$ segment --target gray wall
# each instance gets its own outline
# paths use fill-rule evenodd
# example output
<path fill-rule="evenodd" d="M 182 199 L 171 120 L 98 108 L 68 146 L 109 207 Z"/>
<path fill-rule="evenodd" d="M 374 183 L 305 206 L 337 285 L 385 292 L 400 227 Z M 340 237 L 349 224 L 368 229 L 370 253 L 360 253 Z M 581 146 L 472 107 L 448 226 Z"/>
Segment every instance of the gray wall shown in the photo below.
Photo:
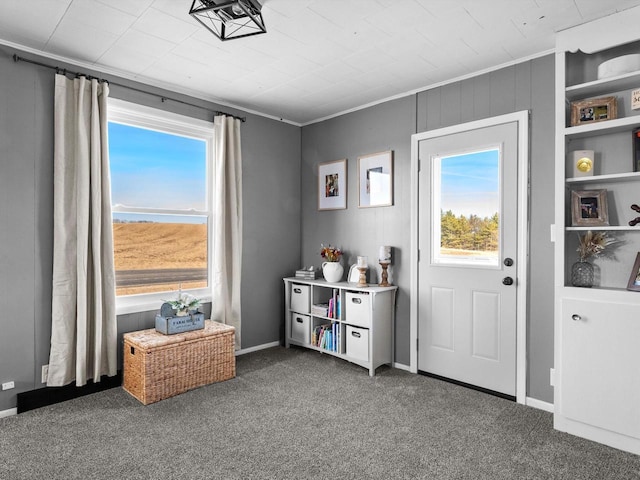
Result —
<path fill-rule="evenodd" d="M 415 133 L 522 110 L 531 110 L 530 139 L 530 252 L 528 300 L 528 396 L 547 402 L 553 402 L 553 391 L 549 384 L 549 370 L 553 365 L 553 246 L 550 240 L 549 226 L 554 220 L 554 62 L 551 55 L 426 91 L 415 96 L 396 100 L 302 128 L 302 264 L 320 264 L 319 242 L 330 242 L 344 247 L 348 255 L 345 265 L 352 263 L 356 254 L 377 258 L 377 246 L 385 244 L 394 245 L 394 281 L 399 287 L 396 317 L 396 362 L 409 365 L 409 269 L 408 260 L 410 212 L 409 185 L 410 161 L 410 136 Z M 366 209 L 358 209 L 356 164 L 357 156 L 388 149 L 394 150 L 394 206 Z M 317 162 L 348 158 L 348 210 L 318 212 L 316 202 Z"/>
<path fill-rule="evenodd" d="M 283 294 L 282 277 L 291 274 L 300 264 L 320 266 L 319 243 L 342 245 L 346 252 L 345 265 L 353 263 L 357 254 L 376 259 L 380 244 L 395 246 L 390 278 L 399 288 L 396 324 L 396 362 L 409 364 L 409 212 L 410 136 L 414 133 L 524 109 L 531 109 L 531 131 L 530 262 L 528 328 L 528 396 L 551 403 L 553 396 L 548 373 L 553 364 L 553 250 L 549 238 L 549 225 L 553 222 L 554 68 L 552 55 L 300 128 L 119 79 L 111 80 L 168 96 L 248 116 L 242 128 L 244 200 L 243 297 L 243 349 L 282 339 Z M 53 71 L 12 60 L 13 50 L 0 48 L 0 300 L 4 313 L 0 318 L 0 382 L 16 381 L 16 389 L 0 393 L 0 411 L 14 407 L 16 393 L 40 388 L 40 367 L 48 362 L 50 318 L 52 254 Z M 394 150 L 394 206 L 358 209 L 356 168 L 358 156 L 385 150 Z M 348 208 L 344 211 L 317 211 L 317 163 L 348 158 Z M 209 112 L 113 85 L 110 96 L 209 120 Z M 118 317 L 120 333 L 152 326 L 154 311 Z"/>
<path fill-rule="evenodd" d="M 4 313 L 0 317 L 0 382 L 14 381 L 17 388 L 0 393 L 0 411 L 15 407 L 17 393 L 43 387 L 40 381 L 41 366 L 48 363 L 51 311 L 53 165 L 53 71 L 22 62 L 14 63 L 11 57 L 15 51 L 2 46 L 0 50 L 0 304 Z M 243 244 L 242 321 L 242 349 L 280 340 L 282 336 L 283 288 L 282 277 L 289 275 L 297 268 L 300 257 L 300 128 L 283 123 L 116 78 L 108 78 L 115 82 L 208 107 L 246 116 L 248 121 L 242 125 L 244 227 Z M 110 96 L 211 121 L 211 112 L 121 87 L 112 84 Z M 119 333 L 152 327 L 155 311 L 118 316 Z M 17 52 L 28 59 L 34 56 Z"/>
<path fill-rule="evenodd" d="M 343 263 L 347 272 L 349 265 L 355 263 L 358 255 L 368 255 L 370 265 L 374 265 L 381 245 L 393 245 L 389 281 L 398 286 L 396 318 L 396 361 L 409 365 L 409 303 L 410 283 L 408 262 L 410 243 L 410 165 L 411 161 L 410 136 L 415 131 L 416 113 L 416 96 L 409 96 L 302 128 L 302 264 L 320 266 L 320 243 L 330 243 L 341 247 L 345 252 Z M 359 208 L 358 190 L 357 157 L 387 150 L 394 150 L 394 206 L 368 208 Z M 317 163 L 347 158 L 347 210 L 317 211 Z M 379 281 L 379 275 L 377 271 L 372 281 Z"/>

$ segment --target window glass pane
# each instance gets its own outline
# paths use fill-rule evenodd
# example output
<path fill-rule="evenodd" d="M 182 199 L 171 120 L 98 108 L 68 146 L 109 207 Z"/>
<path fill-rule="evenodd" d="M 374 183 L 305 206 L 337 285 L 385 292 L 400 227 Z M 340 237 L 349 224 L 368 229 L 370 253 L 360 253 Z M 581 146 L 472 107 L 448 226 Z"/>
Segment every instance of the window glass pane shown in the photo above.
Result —
<path fill-rule="evenodd" d="M 494 148 L 481 151 L 435 158 L 433 164 L 433 216 L 433 263 L 450 264 L 484 266 L 499 266 L 500 170 L 500 148 Z"/>
<path fill-rule="evenodd" d="M 116 206 L 203 211 L 207 209 L 206 194 L 206 141 L 114 122 L 109 122 L 109 147 L 112 193 L 112 204 Z"/>
<path fill-rule="evenodd" d="M 126 295 L 167 291 L 207 287 L 207 216 L 189 216 L 113 213 L 114 254 L 116 277 L 116 295 Z"/>

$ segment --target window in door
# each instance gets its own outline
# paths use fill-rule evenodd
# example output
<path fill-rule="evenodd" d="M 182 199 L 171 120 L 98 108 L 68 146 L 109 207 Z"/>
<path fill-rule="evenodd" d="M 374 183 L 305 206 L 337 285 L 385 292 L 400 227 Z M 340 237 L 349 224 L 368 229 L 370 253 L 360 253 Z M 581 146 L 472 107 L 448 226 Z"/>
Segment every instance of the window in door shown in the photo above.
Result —
<path fill-rule="evenodd" d="M 432 196 L 433 242 L 432 263 L 436 264 L 497 267 L 499 263 L 500 233 L 500 172 L 501 148 L 497 146 L 481 150 L 436 156 L 432 160 Z"/>

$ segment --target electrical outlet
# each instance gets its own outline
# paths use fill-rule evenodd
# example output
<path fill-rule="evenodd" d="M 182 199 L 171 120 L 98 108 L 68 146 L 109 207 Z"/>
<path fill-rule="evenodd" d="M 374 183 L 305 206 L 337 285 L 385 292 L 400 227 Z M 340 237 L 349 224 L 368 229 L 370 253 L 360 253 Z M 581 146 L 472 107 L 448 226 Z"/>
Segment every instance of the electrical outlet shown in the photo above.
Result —
<path fill-rule="evenodd" d="M 48 378 L 48 364 L 42 366 L 41 375 L 41 383 L 46 383 Z"/>
<path fill-rule="evenodd" d="M 15 388 L 15 384 L 14 381 L 10 381 L 8 382 L 2 383 L 2 391 L 7 390 Z"/>

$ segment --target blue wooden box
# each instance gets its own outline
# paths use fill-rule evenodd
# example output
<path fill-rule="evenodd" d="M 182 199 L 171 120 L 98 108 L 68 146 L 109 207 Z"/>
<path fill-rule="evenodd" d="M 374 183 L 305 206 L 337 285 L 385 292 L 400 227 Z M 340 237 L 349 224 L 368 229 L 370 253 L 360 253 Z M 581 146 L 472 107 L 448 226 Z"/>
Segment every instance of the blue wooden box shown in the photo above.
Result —
<path fill-rule="evenodd" d="M 165 317 L 159 314 L 156 315 L 155 322 L 155 328 L 158 332 L 169 335 L 187 332 L 204 328 L 204 313 L 193 313 L 186 316 Z"/>

